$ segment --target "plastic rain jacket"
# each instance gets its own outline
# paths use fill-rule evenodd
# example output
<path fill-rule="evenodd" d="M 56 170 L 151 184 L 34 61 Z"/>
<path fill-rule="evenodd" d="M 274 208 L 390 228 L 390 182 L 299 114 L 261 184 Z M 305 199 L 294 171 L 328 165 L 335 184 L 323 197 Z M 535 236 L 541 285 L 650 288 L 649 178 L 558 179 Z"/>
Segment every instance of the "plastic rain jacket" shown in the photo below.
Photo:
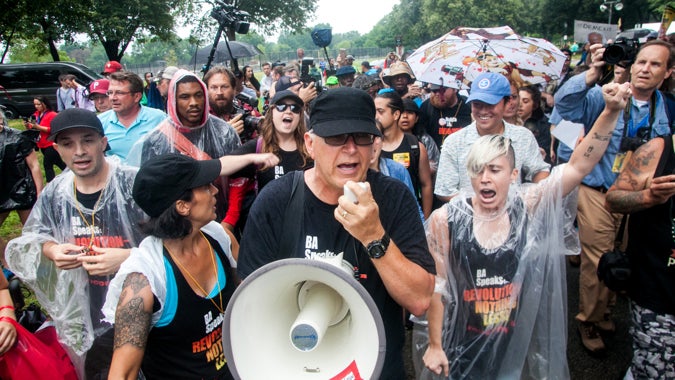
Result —
<path fill-rule="evenodd" d="M 85 356 L 94 339 L 107 331 L 110 325 L 101 322 L 102 314 L 101 310 L 109 282 L 113 276 L 91 276 L 81 267 L 69 270 L 58 269 L 54 263 L 41 253 L 44 242 L 69 243 L 86 246 L 91 238 L 91 229 L 82 219 L 77 207 L 91 223 L 92 210 L 76 202 L 74 191 L 74 174 L 68 169 L 46 186 L 37 201 L 23 229 L 22 235 L 8 243 L 5 254 L 11 270 L 33 290 L 40 304 L 53 319 L 61 343 L 66 346 L 76 367 L 83 365 Z M 111 248 L 129 248 L 137 246 L 143 237 L 137 227 L 139 221 L 145 220 L 147 216 L 133 201 L 131 191 L 137 169 L 120 165 L 113 159 L 106 159 L 109 166 L 108 180 L 103 190 L 102 197 L 95 212 L 95 246 Z"/>
<path fill-rule="evenodd" d="M 436 292 L 441 294 L 445 309 L 442 343 L 450 364 L 450 378 L 539 379 L 569 379 L 566 355 L 567 330 L 565 254 L 579 254 L 578 238 L 571 225 L 576 213 L 576 190 L 563 197 L 561 188 L 562 166 L 557 166 L 550 177 L 538 184 L 511 185 L 505 212 L 489 219 L 475 215 L 470 200 L 472 194 L 464 192 L 432 214 L 426 225 L 429 248 L 437 263 L 437 279 Z M 413 343 L 418 364 L 428 340 L 416 332 Z M 434 378 L 427 369 L 423 369 L 420 378 Z M 483 238 L 479 244 L 474 231 L 484 230 Z"/>

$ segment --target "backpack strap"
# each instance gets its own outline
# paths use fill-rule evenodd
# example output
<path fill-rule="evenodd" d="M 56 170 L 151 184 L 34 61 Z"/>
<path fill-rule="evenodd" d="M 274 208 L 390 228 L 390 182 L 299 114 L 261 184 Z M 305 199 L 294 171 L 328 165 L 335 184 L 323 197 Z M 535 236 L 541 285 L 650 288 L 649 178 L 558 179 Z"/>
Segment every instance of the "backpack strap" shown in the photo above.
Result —
<path fill-rule="evenodd" d="M 415 136 L 411 134 L 405 133 L 404 132 L 404 137 L 411 148 L 412 155 L 414 159 L 414 163 L 414 167 L 418 167 L 419 163 L 420 154 L 419 139 Z"/>
<path fill-rule="evenodd" d="M 282 235 L 277 254 L 278 259 L 292 257 L 292 252 L 294 252 L 297 244 L 298 238 L 304 219 L 304 214 L 303 210 L 304 202 L 305 185 L 304 180 L 304 171 L 296 171 L 288 175 L 293 175 L 293 183 L 290 197 L 284 214 Z"/>

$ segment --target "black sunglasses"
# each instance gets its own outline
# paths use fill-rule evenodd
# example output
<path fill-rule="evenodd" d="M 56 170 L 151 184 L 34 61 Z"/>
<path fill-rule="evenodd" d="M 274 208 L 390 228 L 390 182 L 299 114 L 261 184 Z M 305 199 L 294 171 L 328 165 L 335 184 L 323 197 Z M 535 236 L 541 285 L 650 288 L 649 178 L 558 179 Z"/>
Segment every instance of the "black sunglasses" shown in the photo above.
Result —
<path fill-rule="evenodd" d="M 273 106 L 277 109 L 276 110 L 280 112 L 284 112 L 290 107 L 291 112 L 298 114 L 301 112 L 302 108 L 301 106 L 294 104 L 277 104 Z"/>
<path fill-rule="evenodd" d="M 349 134 L 343 134 L 334 136 L 324 137 L 324 141 L 325 141 L 327 145 L 336 146 L 341 146 L 345 145 L 350 137 L 352 137 L 355 145 L 360 146 L 368 146 L 373 144 L 374 140 L 374 135 L 366 133 L 351 133 Z"/>

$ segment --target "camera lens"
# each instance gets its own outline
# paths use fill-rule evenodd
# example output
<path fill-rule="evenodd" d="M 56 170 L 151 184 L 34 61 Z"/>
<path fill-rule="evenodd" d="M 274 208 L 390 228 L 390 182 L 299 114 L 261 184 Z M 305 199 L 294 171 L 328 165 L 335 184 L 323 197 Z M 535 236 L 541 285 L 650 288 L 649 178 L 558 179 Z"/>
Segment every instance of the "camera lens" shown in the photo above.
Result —
<path fill-rule="evenodd" d="M 613 65 L 618 63 L 626 59 L 626 52 L 624 46 L 616 44 L 611 45 L 607 46 L 603 55 L 603 59 L 607 64 L 611 64 Z"/>

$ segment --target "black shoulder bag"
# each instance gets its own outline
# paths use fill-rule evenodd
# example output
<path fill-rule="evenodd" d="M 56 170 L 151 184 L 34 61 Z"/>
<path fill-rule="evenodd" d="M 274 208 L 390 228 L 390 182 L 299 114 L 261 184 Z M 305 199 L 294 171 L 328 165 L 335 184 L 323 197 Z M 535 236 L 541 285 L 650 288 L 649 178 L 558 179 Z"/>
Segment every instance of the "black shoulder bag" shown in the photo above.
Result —
<path fill-rule="evenodd" d="M 605 284 L 610 289 L 616 292 L 628 291 L 631 271 L 629 258 L 627 253 L 620 250 L 620 246 L 623 239 L 624 231 L 626 227 L 627 215 L 624 214 L 615 242 L 615 246 L 613 250 L 604 253 L 601 257 L 598 263 L 597 273 L 599 280 Z"/>

